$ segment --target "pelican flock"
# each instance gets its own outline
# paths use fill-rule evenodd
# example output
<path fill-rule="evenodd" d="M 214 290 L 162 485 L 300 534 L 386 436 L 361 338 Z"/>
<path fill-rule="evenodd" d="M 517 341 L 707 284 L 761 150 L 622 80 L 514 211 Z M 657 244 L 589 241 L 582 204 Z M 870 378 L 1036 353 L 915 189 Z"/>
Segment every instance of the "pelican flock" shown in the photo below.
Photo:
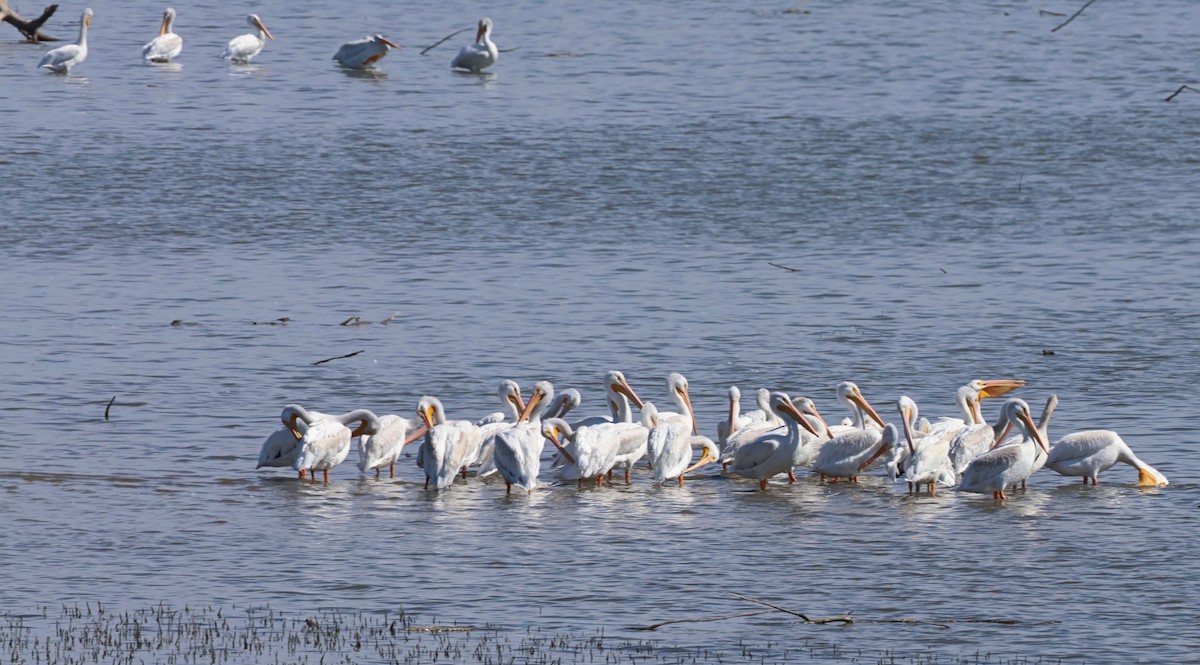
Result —
<path fill-rule="evenodd" d="M 938 496 L 938 487 L 992 495 L 994 502 L 1006 502 L 1013 487 L 1024 491 L 1028 479 L 1043 467 L 1095 486 L 1098 475 L 1122 461 L 1138 470 L 1137 486 L 1167 486 L 1166 476 L 1139 458 L 1114 430 L 1090 430 L 1068 434 L 1050 445 L 1047 431 L 1059 397 L 1050 395 L 1037 425 L 1026 402 L 1017 398 L 1005 399 L 994 426 L 986 423 L 979 401 L 999 397 L 1025 385 L 1022 380 L 971 380 L 955 392 L 956 415 L 929 420 L 921 417 L 915 399 L 902 395 L 895 401 L 898 423 L 885 420 L 853 381 L 840 382 L 832 396 L 850 411 L 850 425 L 828 426 L 812 398 L 769 391 L 761 413 L 748 417 L 739 412 L 740 389 L 728 388 L 729 408 L 717 429 L 725 447 L 699 432 L 688 381 L 681 373 L 668 374 L 665 385 L 677 411 L 662 411 L 640 398 L 622 372 L 613 370 L 602 377 L 607 413 L 568 421 L 565 416 L 582 402 L 578 389 L 556 390 L 549 381 L 538 381 L 526 402 L 516 381 L 502 380 L 497 391 L 503 410 L 475 420 L 449 420 L 440 399 L 427 395 L 418 400 L 415 417 L 375 414 L 363 408 L 334 416 L 289 403 L 280 414 L 281 425 L 261 446 L 257 467 L 293 467 L 302 479 L 320 470 L 327 482 L 329 470 L 346 460 L 353 437 L 359 437 L 359 470 L 364 474 L 388 467 L 390 477 L 407 444 L 422 440 L 415 461 L 426 475 L 425 489 L 446 490 L 478 464 L 477 481 L 499 475 L 510 495 L 514 486 L 527 492 L 552 484 L 603 487 L 615 469 L 624 471 L 626 485 L 632 484 L 632 470 L 644 466 L 655 483 L 685 486 L 685 478 L 717 462 L 722 466 L 702 478 L 751 479 L 763 493 L 777 475 L 798 483 L 797 471 L 808 471 L 813 483 L 858 483 L 879 461 L 887 458 L 885 479 L 908 482 L 908 492 Z M 543 469 L 557 470 L 557 478 L 543 479 Z"/>

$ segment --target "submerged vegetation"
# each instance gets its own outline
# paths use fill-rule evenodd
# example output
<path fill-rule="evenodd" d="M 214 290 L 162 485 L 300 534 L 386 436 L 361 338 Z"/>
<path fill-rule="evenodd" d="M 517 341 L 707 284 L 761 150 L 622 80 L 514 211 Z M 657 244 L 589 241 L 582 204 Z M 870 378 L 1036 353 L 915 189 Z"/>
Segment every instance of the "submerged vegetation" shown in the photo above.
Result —
<path fill-rule="evenodd" d="M 378 613 L 325 609 L 312 616 L 290 615 L 267 607 L 229 608 L 156 606 L 132 611 L 110 612 L 102 604 L 63 606 L 55 613 L 45 606 L 34 614 L 0 614 L 0 664 L 79 665 L 87 663 L 144 664 L 298 663 L 332 665 L 343 663 L 453 663 L 566 665 L 588 663 L 762 663 L 810 661 L 894 664 L 899 663 L 1055 663 L 1059 660 L 979 653 L 952 656 L 925 651 L 843 649 L 824 641 L 806 640 L 785 645 L 769 643 L 753 644 L 741 640 L 721 648 L 682 646 L 665 639 L 636 639 L 607 635 L 602 628 L 590 634 L 550 633 L 538 629 L 508 630 L 497 627 L 431 623 L 422 625 L 403 611 Z"/>

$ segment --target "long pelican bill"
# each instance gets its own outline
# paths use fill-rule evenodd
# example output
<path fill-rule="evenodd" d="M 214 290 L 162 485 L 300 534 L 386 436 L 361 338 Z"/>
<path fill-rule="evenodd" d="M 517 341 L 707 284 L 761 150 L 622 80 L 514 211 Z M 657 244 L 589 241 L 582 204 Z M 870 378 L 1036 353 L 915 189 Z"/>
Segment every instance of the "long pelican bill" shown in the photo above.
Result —
<path fill-rule="evenodd" d="M 1165 486 L 1169 484 L 1167 478 L 1156 470 L 1148 466 L 1138 467 L 1139 476 L 1137 485 L 1154 487 L 1161 486 Z"/>
<path fill-rule="evenodd" d="M 425 425 L 423 425 L 416 430 L 405 439 L 401 445 L 402 447 L 411 443 L 424 436 L 427 432 L 429 428 Z"/>
<path fill-rule="evenodd" d="M 539 390 L 535 389 L 528 403 L 526 403 L 518 418 L 518 422 L 523 422 L 529 420 L 533 411 L 545 396 L 546 395 Z"/>
<path fill-rule="evenodd" d="M 485 23 L 481 20 L 478 25 L 477 32 L 475 39 L 475 43 L 480 43 L 486 31 Z"/>
<path fill-rule="evenodd" d="M 686 388 L 679 388 L 678 391 L 681 395 L 686 405 L 691 418 L 692 430 L 692 435 L 698 435 L 699 433 L 694 410 L 690 401 L 690 397 Z"/>
<path fill-rule="evenodd" d="M 1009 434 L 1015 425 L 1010 421 L 1005 429 L 995 439 L 991 447 L 993 449 L 1006 439 Z"/>
<path fill-rule="evenodd" d="M 1027 411 L 1022 410 L 1018 416 L 1028 429 L 1032 437 L 1047 455 L 1050 453 L 1048 443 L 1044 439 L 1040 431 L 1033 422 L 1031 417 Z"/>
<path fill-rule="evenodd" d="M 861 392 L 855 391 L 849 395 L 849 399 L 865 411 L 882 427 L 885 423 L 870 405 L 862 395 Z"/>
<path fill-rule="evenodd" d="M 718 461 L 718 457 L 712 456 L 708 448 L 702 448 L 702 456 L 698 462 L 684 470 L 680 475 L 682 476 L 691 472 L 708 464 Z"/>
<path fill-rule="evenodd" d="M 808 420 L 804 417 L 796 406 L 790 400 L 778 406 L 779 410 L 786 412 L 799 424 L 815 436 L 819 437 L 820 435 Z"/>
<path fill-rule="evenodd" d="M 559 438 L 559 433 L 557 427 L 552 427 L 544 434 L 547 434 L 553 444 L 570 464 L 575 464 L 576 462 L 575 458 L 561 445 Z"/>
<path fill-rule="evenodd" d="M 164 12 L 163 18 L 161 23 L 159 35 L 160 36 L 167 34 L 168 28 L 169 17 L 169 13 Z"/>
<path fill-rule="evenodd" d="M 869 467 L 872 463 L 886 452 L 888 448 L 886 441 L 881 441 L 880 445 L 868 460 L 859 466 L 857 470 L 862 471 Z"/>
<path fill-rule="evenodd" d="M 433 428 L 433 406 L 427 406 L 419 411 L 419 415 L 426 428 Z"/>
<path fill-rule="evenodd" d="M 640 411 L 643 407 L 643 403 L 626 381 L 617 381 L 612 384 L 611 389 L 628 397 Z"/>
<path fill-rule="evenodd" d="M 256 26 L 265 34 L 268 39 L 274 41 L 275 39 L 271 33 L 266 27 L 260 19 L 256 19 L 255 22 Z"/>
<path fill-rule="evenodd" d="M 395 49 L 401 49 L 401 46 L 385 38 L 380 37 L 378 41 L 383 44 Z"/>
<path fill-rule="evenodd" d="M 982 388 L 979 392 L 980 398 L 995 398 L 1021 387 L 1025 386 L 1025 381 L 1020 379 L 1002 379 L 1000 380 L 987 380 L 981 381 Z"/>
<path fill-rule="evenodd" d="M 902 408 L 902 417 L 904 432 L 910 454 L 914 455 L 916 454 L 916 450 L 913 439 L 911 426 L 910 422 L 911 418 L 911 410 L 907 407 Z"/>
<path fill-rule="evenodd" d="M 833 434 L 827 423 L 816 408 L 814 404 L 812 407 L 812 414 L 817 418 L 825 432 L 826 437 L 830 439 L 834 438 Z M 813 434 L 819 437 L 821 435 L 814 431 Z"/>

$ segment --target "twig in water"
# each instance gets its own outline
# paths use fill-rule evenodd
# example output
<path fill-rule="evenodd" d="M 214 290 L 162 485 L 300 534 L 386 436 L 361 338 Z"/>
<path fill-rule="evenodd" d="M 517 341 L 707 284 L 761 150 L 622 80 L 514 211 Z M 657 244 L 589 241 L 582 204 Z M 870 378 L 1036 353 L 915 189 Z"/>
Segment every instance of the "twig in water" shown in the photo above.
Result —
<path fill-rule="evenodd" d="M 784 270 L 788 272 L 799 272 L 802 270 L 798 268 L 794 268 L 771 262 L 766 262 L 771 266 Z"/>
<path fill-rule="evenodd" d="M 360 350 L 347 354 L 328 358 L 311 363 L 313 365 L 319 365 L 334 360 L 348 358 L 358 355 L 364 352 L 366 350 Z"/>
<path fill-rule="evenodd" d="M 1049 10 L 1039 9 L 1039 16 L 1049 16 L 1062 17 L 1067 15 L 1065 13 L 1050 11 Z"/>
<path fill-rule="evenodd" d="M 116 395 L 114 395 L 106 407 L 104 413 L 104 417 L 105 421 L 109 421 L 109 413 L 112 405 L 115 403 Z"/>
<path fill-rule="evenodd" d="M 1083 6 L 1068 18 L 1068 19 L 1051 30 L 1052 33 L 1057 31 L 1070 23 L 1092 4 L 1097 0 L 1089 0 Z"/>
<path fill-rule="evenodd" d="M 751 612 L 717 617 L 695 618 L 688 618 L 662 621 L 658 623 L 641 626 L 628 626 L 627 630 L 646 631 L 652 631 L 666 625 L 680 623 L 703 622 L 711 622 L 751 616 L 757 616 L 771 612 L 771 610 L 760 610 L 762 611 Z"/>
<path fill-rule="evenodd" d="M 370 324 L 372 322 L 362 320 L 361 317 L 356 315 L 349 318 L 345 320 L 338 325 L 343 326 L 354 326 Z"/>
<path fill-rule="evenodd" d="M 285 325 L 292 320 L 290 318 L 285 316 L 271 321 L 261 322 L 256 321 L 252 322 L 252 325 Z"/>
<path fill-rule="evenodd" d="M 453 37 L 463 32 L 468 31 L 473 28 L 464 28 L 448 35 L 434 44 L 424 49 L 420 52 L 420 55 L 425 55 L 429 51 L 443 43 Z"/>
<path fill-rule="evenodd" d="M 505 49 L 498 49 L 498 53 L 508 53 L 513 52 L 519 50 L 519 45 L 518 47 L 514 47 Z"/>
<path fill-rule="evenodd" d="M 384 319 L 380 323 L 383 325 L 387 325 L 393 320 L 397 318 L 401 313 L 400 311 L 396 311 Z"/>
<path fill-rule="evenodd" d="M 1199 90 L 1185 84 L 1180 86 L 1177 90 L 1164 100 L 1165 101 L 1169 102 L 1182 92 L 1188 90 L 1194 92 L 1200 93 L 1200 90 Z"/>

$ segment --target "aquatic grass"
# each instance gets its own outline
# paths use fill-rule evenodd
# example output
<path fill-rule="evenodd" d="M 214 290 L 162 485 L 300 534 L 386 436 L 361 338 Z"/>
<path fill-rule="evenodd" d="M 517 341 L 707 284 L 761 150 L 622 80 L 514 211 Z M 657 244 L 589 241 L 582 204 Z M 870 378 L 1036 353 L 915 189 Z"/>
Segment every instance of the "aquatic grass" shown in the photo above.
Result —
<path fill-rule="evenodd" d="M 230 663 L 292 663 L 319 665 L 370 663 L 476 663 L 486 665 L 567 665 L 602 663 L 761 663 L 794 662 L 798 660 L 895 664 L 947 664 L 968 665 L 1061 663 L 1059 659 L 982 653 L 950 655 L 924 650 L 885 648 L 874 652 L 810 640 L 784 647 L 769 641 L 754 643 L 743 639 L 722 649 L 674 644 L 665 639 L 635 639 L 610 635 L 602 628 L 590 633 L 547 632 L 535 627 L 518 630 L 450 623 L 419 624 L 405 611 L 375 613 L 324 608 L 309 616 L 294 615 L 263 606 L 241 608 L 175 607 L 163 604 L 131 611 L 109 612 L 101 603 L 80 605 L 63 605 L 53 614 L 48 607 L 39 607 L 37 613 L 0 615 L 0 663 L 15 665 L 79 665 L 101 663 L 136 665 L 159 662 L 168 665 L 214 665 Z"/>

